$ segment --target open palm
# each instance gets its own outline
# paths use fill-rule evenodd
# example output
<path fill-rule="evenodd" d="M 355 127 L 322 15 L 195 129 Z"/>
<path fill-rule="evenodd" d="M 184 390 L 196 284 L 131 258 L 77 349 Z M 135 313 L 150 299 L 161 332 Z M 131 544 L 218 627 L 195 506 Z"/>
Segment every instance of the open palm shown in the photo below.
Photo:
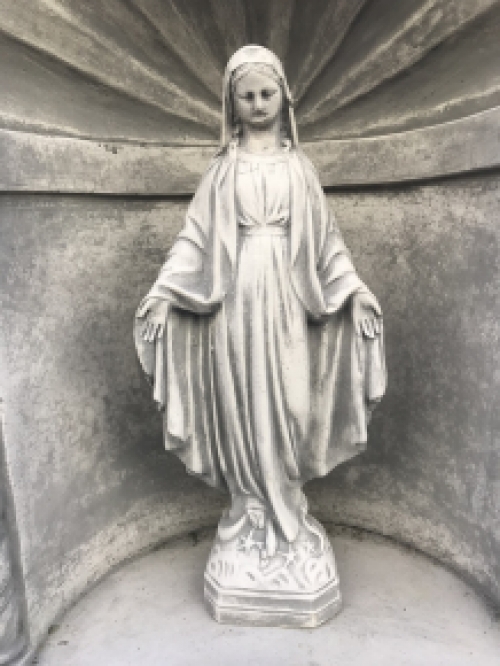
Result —
<path fill-rule="evenodd" d="M 372 339 L 378 336 L 381 330 L 382 311 L 376 298 L 368 291 L 354 293 L 352 307 L 353 321 L 356 333 Z"/>
<path fill-rule="evenodd" d="M 142 305 L 137 314 L 138 318 L 146 318 L 141 330 L 141 334 L 144 340 L 148 342 L 152 342 L 157 338 L 163 337 L 166 319 L 169 307 L 169 303 L 161 299 L 149 299 Z"/>

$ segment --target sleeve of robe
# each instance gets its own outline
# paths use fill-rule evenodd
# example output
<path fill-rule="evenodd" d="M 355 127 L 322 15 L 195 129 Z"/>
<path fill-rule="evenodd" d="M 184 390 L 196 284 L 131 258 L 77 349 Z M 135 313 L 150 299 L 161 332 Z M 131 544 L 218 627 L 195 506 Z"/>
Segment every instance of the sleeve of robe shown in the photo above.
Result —
<path fill-rule="evenodd" d="M 212 486 L 227 489 L 218 456 L 219 436 L 212 422 L 207 417 L 208 410 L 197 409 L 198 404 L 211 402 L 213 388 L 210 382 L 212 357 L 210 319 L 206 315 L 215 311 L 220 304 L 232 280 L 234 263 L 236 224 L 230 198 L 220 195 L 234 188 L 234 171 L 229 160 L 222 155 L 209 168 L 187 210 L 185 224 L 175 241 L 155 283 L 138 308 L 138 314 L 150 298 L 161 298 L 173 306 L 168 312 L 164 335 L 151 343 L 142 338 L 141 332 L 145 319 L 137 314 L 134 323 L 134 340 L 141 365 L 153 386 L 153 397 L 163 416 L 165 448 L 176 453 L 189 471 Z"/>
<path fill-rule="evenodd" d="M 231 238 L 226 229 L 236 225 L 232 219 L 234 211 L 224 209 L 228 205 L 219 194 L 222 188 L 232 184 L 226 182 L 231 176 L 227 161 L 222 158 L 214 161 L 204 176 L 187 210 L 184 227 L 178 235 L 154 284 L 139 306 L 134 323 L 134 338 L 138 355 L 142 368 L 154 386 L 153 396 L 160 409 L 164 408 L 166 403 L 166 374 L 163 364 L 165 354 L 164 345 L 171 346 L 183 312 L 194 315 L 189 321 L 198 322 L 204 318 L 195 315 L 205 315 L 215 311 L 224 297 L 232 278 L 234 261 Z M 167 318 L 166 335 L 152 343 L 144 340 L 140 334 L 146 318 L 139 316 L 142 309 L 149 299 L 163 299 L 172 306 Z M 219 228 L 222 224 L 227 228 Z"/>
<path fill-rule="evenodd" d="M 314 169 L 307 160 L 304 167 L 310 204 L 310 217 L 315 244 L 310 243 L 310 265 L 314 264 L 319 287 L 316 301 L 316 311 L 312 312 L 312 320 L 318 321 L 309 325 L 309 344 L 311 352 L 311 400 L 310 447 L 304 452 L 301 469 L 304 480 L 324 475 L 336 466 L 364 450 L 367 442 L 367 428 L 372 411 L 385 392 L 387 378 L 385 362 L 382 321 L 380 333 L 373 340 L 359 334 L 354 330 L 352 312 L 352 295 L 357 292 L 369 291 L 358 275 L 327 202 Z M 308 258 L 301 258 L 305 266 Z"/>
<path fill-rule="evenodd" d="M 212 360 L 209 313 L 214 312 L 226 294 L 234 274 L 237 227 L 234 208 L 234 167 L 230 159 L 222 157 L 215 162 L 204 177 L 187 212 L 185 225 L 175 242 L 157 280 L 141 305 L 149 298 L 161 298 L 176 306 L 168 312 L 165 335 L 153 343 L 145 342 L 139 333 L 145 319 L 136 318 L 134 332 L 138 355 L 144 370 L 153 383 L 154 398 L 163 413 L 166 448 L 175 452 L 189 470 L 213 486 L 225 487 L 224 475 L 218 464 L 219 435 L 209 417 L 210 410 L 201 410 L 196 407 L 213 399 L 210 381 Z M 301 475 L 304 480 L 325 474 L 333 467 L 362 450 L 367 440 L 367 425 L 372 408 L 386 388 L 382 335 L 371 341 L 354 333 L 350 306 L 352 293 L 366 288 L 358 276 L 329 209 L 313 167 L 295 155 L 291 159 L 292 220 L 291 270 L 295 288 L 311 320 L 321 322 L 309 325 L 311 368 L 311 417 L 309 443 L 300 454 Z"/>

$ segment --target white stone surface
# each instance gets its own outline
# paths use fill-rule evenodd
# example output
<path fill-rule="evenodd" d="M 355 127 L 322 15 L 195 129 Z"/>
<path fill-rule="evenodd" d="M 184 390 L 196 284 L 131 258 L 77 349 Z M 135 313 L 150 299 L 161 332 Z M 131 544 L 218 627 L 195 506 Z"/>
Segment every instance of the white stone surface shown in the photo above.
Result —
<path fill-rule="evenodd" d="M 498 666 L 500 650 L 500 625 L 480 598 L 459 579 L 427 558 L 380 539 L 345 532 L 334 537 L 333 542 L 343 586 L 344 608 L 333 620 L 316 629 L 251 628 L 218 624 L 210 618 L 203 604 L 203 572 L 212 542 L 213 534 L 196 544 L 191 540 L 180 540 L 131 563 L 110 575 L 74 607 L 51 634 L 36 662 L 41 666 L 133 666 L 138 665 L 167 666 L 269 666 L 279 664 L 290 666 L 386 666 L 391 663 L 400 666 Z"/>
<path fill-rule="evenodd" d="M 341 596 L 334 554 L 327 536 L 322 526 L 310 516 L 302 515 L 298 537 L 291 543 L 276 535 L 272 522 L 266 519 L 264 511 L 252 510 L 253 517 L 245 516 L 235 525 L 229 528 L 221 526 L 227 521 L 228 511 L 219 524 L 216 538 L 206 565 L 204 595 L 206 603 L 214 619 L 222 623 L 261 626 L 314 628 L 330 619 L 341 609 Z"/>

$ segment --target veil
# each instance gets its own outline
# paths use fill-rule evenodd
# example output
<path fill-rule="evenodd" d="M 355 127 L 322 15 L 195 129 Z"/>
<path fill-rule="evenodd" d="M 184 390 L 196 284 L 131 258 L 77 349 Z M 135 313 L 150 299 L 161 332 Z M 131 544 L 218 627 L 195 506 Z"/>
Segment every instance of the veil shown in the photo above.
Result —
<path fill-rule="evenodd" d="M 233 128 L 231 89 L 231 80 L 234 72 L 242 65 L 249 64 L 267 65 L 272 67 L 282 87 L 288 108 L 288 121 L 291 135 L 290 139 L 293 147 L 298 147 L 298 137 L 295 116 L 293 108 L 293 99 L 287 82 L 282 63 L 275 54 L 265 47 L 254 45 L 246 45 L 234 53 L 227 64 L 223 80 L 222 103 L 221 147 L 225 147 L 231 141 Z"/>

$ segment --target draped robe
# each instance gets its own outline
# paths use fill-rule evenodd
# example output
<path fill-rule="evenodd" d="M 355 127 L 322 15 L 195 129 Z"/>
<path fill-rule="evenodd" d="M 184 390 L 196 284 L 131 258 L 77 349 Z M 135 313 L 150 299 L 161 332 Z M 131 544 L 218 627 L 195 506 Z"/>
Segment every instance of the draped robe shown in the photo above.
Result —
<path fill-rule="evenodd" d="M 255 495 L 272 506 L 277 524 L 289 541 L 297 534 L 300 494 L 293 492 L 307 480 L 327 473 L 334 467 L 363 450 L 367 440 L 367 426 L 371 411 L 385 391 L 386 377 L 382 332 L 372 340 L 356 333 L 353 326 L 350 296 L 367 289 L 357 274 L 328 206 L 314 168 L 300 150 L 289 151 L 290 223 L 288 273 L 294 293 L 307 318 L 307 377 L 297 367 L 297 377 L 306 383 L 307 419 L 291 448 L 273 440 L 272 432 L 257 453 L 241 450 L 252 445 L 252 434 L 262 429 L 246 407 L 253 401 L 272 398 L 265 392 L 241 399 L 248 381 L 234 381 L 234 373 L 246 372 L 232 362 L 226 334 L 232 325 L 225 307 L 237 276 L 241 235 L 235 196 L 238 152 L 233 149 L 218 156 L 209 167 L 188 209 L 185 225 L 175 242 L 153 288 L 146 297 L 164 299 L 171 304 L 163 337 L 151 343 L 143 340 L 140 331 L 143 319 L 135 319 L 135 340 L 142 367 L 153 383 L 154 397 L 163 413 L 166 448 L 175 452 L 191 472 L 213 486 L 229 490 L 233 497 L 239 493 Z M 250 355 L 245 363 L 261 362 Z M 269 355 L 268 366 L 277 361 Z"/>

